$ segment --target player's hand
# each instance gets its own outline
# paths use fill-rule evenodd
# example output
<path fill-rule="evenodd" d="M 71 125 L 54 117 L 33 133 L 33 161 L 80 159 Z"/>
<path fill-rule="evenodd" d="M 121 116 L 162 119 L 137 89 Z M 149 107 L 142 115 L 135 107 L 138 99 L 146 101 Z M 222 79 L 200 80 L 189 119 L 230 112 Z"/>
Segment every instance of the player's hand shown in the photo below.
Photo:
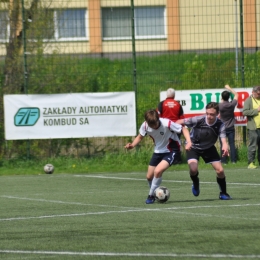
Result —
<path fill-rule="evenodd" d="M 129 144 L 126 144 L 124 148 L 127 149 L 133 149 L 134 147 L 131 143 L 127 143 Z"/>
<path fill-rule="evenodd" d="M 185 145 L 185 150 L 190 150 L 192 145 L 192 142 L 186 142 Z"/>
<path fill-rule="evenodd" d="M 229 151 L 227 149 L 223 149 L 222 152 L 222 157 L 229 156 Z"/>

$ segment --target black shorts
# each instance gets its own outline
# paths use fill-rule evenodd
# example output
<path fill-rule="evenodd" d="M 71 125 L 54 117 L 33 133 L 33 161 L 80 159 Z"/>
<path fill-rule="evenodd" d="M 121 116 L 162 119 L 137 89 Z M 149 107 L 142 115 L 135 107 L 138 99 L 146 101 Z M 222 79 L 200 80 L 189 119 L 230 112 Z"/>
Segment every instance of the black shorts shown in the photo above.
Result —
<path fill-rule="evenodd" d="M 205 150 L 200 150 L 191 148 L 190 150 L 186 151 L 187 159 L 188 162 L 191 159 L 196 159 L 198 162 L 199 160 L 199 158 L 202 157 L 205 163 L 210 163 L 214 162 L 219 161 L 221 160 L 220 156 L 215 146 L 213 146 Z"/>
<path fill-rule="evenodd" d="M 167 161 L 169 163 L 170 167 L 171 165 L 179 163 L 179 162 L 181 159 L 181 153 L 179 152 L 170 152 L 168 153 L 153 153 L 153 155 L 150 161 L 149 165 L 152 166 L 156 166 L 163 160 Z"/>

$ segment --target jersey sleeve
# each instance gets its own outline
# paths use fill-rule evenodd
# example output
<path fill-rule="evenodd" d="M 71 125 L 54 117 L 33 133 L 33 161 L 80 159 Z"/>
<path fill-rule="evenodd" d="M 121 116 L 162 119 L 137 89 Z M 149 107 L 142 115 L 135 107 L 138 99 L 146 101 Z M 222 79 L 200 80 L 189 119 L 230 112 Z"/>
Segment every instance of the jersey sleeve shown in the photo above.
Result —
<path fill-rule="evenodd" d="M 194 117 L 186 118 L 184 119 L 184 123 L 186 126 L 190 128 L 196 125 L 198 121 L 198 117 L 196 116 Z"/>
<path fill-rule="evenodd" d="M 170 130 L 177 133 L 181 133 L 182 129 L 182 125 L 175 123 L 171 121 L 170 122 Z"/>
<path fill-rule="evenodd" d="M 225 124 L 223 123 L 220 128 L 219 131 L 219 137 L 221 138 L 225 138 L 226 136 L 226 131 Z"/>
<path fill-rule="evenodd" d="M 147 135 L 146 128 L 147 130 L 148 124 L 145 122 L 143 122 L 139 130 L 140 135 L 143 136 L 143 137 Z"/>

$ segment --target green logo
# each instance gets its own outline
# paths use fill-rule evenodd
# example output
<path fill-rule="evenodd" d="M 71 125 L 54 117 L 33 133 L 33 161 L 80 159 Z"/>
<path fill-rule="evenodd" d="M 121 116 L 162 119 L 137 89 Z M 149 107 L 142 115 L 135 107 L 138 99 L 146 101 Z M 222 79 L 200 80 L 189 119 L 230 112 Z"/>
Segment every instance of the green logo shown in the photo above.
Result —
<path fill-rule="evenodd" d="M 16 114 L 14 118 L 14 122 L 15 126 L 31 126 L 35 125 L 38 120 L 40 116 L 40 112 L 39 108 L 20 108 Z"/>

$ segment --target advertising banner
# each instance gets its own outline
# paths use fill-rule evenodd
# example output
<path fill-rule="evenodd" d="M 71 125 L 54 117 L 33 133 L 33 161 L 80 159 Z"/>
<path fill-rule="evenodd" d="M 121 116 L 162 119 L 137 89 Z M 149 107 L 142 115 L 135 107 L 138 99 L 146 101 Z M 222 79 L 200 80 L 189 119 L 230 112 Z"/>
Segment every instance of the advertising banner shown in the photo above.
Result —
<path fill-rule="evenodd" d="M 119 136 L 132 136 L 136 135 L 136 117 L 135 96 L 135 92 L 110 92 L 106 93 L 88 93 L 66 94 L 36 95 L 4 95 L 5 136 L 6 140 L 39 139 L 66 138 L 104 137 Z"/>
<path fill-rule="evenodd" d="M 184 115 L 186 118 L 199 115 L 205 114 L 205 109 L 206 105 L 210 102 L 221 102 L 221 93 L 226 89 L 216 89 L 194 90 L 185 90 L 181 91 L 175 90 L 175 99 L 178 100 L 183 107 Z M 235 88 L 235 90 L 238 94 L 238 103 L 234 113 L 236 121 L 236 125 L 240 125 L 241 126 L 246 125 L 247 119 L 242 113 L 243 108 L 245 99 L 250 96 L 252 92 L 252 88 Z M 166 98 L 166 91 L 162 91 L 160 94 L 160 102 Z"/>

